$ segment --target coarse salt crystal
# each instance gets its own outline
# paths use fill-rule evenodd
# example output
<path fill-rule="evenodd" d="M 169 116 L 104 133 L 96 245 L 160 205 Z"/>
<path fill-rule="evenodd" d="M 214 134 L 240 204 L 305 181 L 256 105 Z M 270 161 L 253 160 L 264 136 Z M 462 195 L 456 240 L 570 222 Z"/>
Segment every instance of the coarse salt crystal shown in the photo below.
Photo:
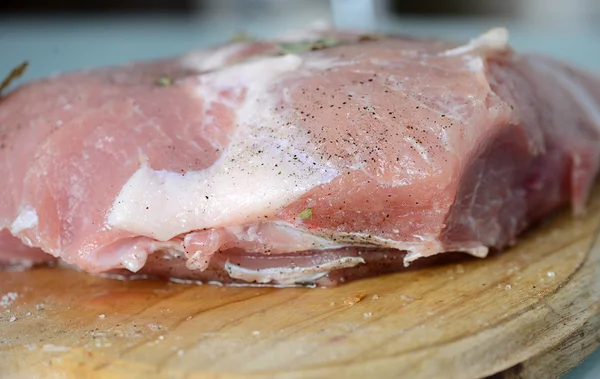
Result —
<path fill-rule="evenodd" d="M 18 297 L 18 293 L 14 292 L 8 292 L 0 298 L 0 306 L 4 307 L 5 308 L 11 305 Z"/>

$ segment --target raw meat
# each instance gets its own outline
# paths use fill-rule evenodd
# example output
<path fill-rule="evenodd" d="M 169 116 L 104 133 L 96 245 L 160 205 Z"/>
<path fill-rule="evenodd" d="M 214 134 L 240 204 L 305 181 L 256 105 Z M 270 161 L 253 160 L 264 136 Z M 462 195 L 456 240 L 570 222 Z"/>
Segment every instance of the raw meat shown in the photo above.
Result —
<path fill-rule="evenodd" d="M 25 260 L 40 250 L 91 273 L 127 271 L 189 279 L 293 285 L 299 283 L 331 284 L 376 272 L 395 270 L 421 257 L 456 250 L 484 258 L 490 249 L 500 249 L 515 243 L 517 235 L 535 221 L 571 200 L 575 212 L 582 212 L 600 161 L 600 81 L 594 76 L 548 58 L 514 53 L 508 45 L 506 30 L 496 28 L 464 45 L 396 36 L 372 36 L 331 31 L 312 31 L 275 40 L 232 43 L 172 59 L 61 75 L 21 86 L 0 101 L 0 198 L 0 245 L 3 262 L 14 262 L 17 253 Z M 23 250 L 12 248 L 14 235 L 30 248 Z"/>

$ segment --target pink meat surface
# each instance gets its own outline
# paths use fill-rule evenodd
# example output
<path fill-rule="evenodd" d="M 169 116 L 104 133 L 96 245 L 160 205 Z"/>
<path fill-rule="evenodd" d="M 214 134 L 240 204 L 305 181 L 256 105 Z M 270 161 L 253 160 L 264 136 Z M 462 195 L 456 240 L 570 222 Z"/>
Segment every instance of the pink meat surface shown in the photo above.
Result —
<path fill-rule="evenodd" d="M 24 85 L 0 100 L 0 230 L 0 262 L 10 264 L 58 258 L 91 273 L 125 271 L 189 279 L 280 284 L 312 283 L 330 284 L 366 274 L 395 270 L 419 258 L 455 250 L 480 257 L 515 243 L 517 235 L 541 217 L 571 201 L 576 212 L 582 212 L 600 163 L 600 79 L 549 58 L 514 53 L 508 46 L 506 30 L 496 28 L 464 45 L 394 36 L 366 36 L 328 31 L 310 32 L 293 40 L 233 43 L 167 60 L 65 74 Z"/>

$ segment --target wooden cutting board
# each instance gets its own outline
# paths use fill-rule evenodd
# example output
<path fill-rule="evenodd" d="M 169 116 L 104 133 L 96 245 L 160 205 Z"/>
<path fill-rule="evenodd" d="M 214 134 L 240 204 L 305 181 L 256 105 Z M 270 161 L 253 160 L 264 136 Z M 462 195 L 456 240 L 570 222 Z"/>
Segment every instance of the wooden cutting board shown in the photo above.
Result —
<path fill-rule="evenodd" d="M 565 211 L 523 237 L 515 248 L 483 260 L 474 258 L 350 283 L 334 289 L 289 289 L 222 287 L 211 285 L 187 285 L 155 280 L 118 282 L 63 269 L 39 268 L 28 272 L 0 272 L 0 376 L 12 378 L 268 378 L 365 378 L 478 378 L 492 375 L 496 378 L 554 378 L 577 364 L 598 346 L 600 339 L 600 244 L 595 244 L 596 229 L 600 218 L 600 187 L 596 188 L 586 217 L 575 220 Z"/>

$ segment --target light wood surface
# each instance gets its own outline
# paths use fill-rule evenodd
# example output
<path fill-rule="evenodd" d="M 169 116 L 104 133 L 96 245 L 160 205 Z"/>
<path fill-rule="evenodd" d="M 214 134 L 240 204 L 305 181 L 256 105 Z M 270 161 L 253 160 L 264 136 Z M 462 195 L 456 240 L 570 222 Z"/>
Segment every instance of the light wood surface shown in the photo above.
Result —
<path fill-rule="evenodd" d="M 186 285 L 156 280 L 120 281 L 95 277 L 69 270 L 44 268 L 23 272 L 0 272 L 0 376 L 12 378 L 42 377 L 47 378 L 355 378 L 475 378 L 491 376 L 498 378 L 552 378 L 573 367 L 598 346 L 600 339 L 600 245 L 594 242 L 600 215 L 600 187 L 596 187 L 587 217 L 574 220 L 566 210 L 521 238 L 517 247 L 485 259 L 466 259 L 427 268 L 353 282 L 334 289 L 304 289 L 246 288 Z"/>

